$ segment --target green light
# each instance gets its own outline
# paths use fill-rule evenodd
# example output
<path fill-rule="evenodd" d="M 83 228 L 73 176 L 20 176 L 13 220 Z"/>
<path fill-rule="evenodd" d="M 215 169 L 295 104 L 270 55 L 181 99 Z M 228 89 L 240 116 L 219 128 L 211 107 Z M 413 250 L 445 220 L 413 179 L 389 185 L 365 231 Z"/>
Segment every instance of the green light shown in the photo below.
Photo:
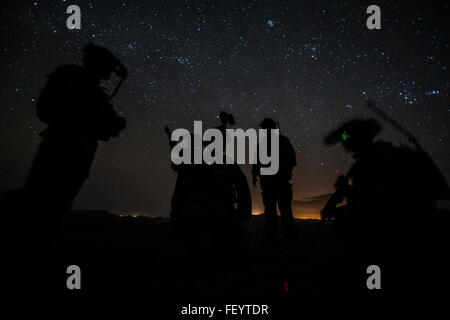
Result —
<path fill-rule="evenodd" d="M 342 135 L 341 136 L 341 137 L 343 141 L 347 141 L 350 136 L 346 131 L 343 131 Z"/>

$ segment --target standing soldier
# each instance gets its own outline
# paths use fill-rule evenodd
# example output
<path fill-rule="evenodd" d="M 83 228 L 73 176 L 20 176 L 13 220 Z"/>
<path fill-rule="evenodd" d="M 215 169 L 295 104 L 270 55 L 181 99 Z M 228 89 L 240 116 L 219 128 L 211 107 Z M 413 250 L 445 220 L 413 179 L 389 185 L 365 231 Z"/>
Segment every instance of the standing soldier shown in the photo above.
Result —
<path fill-rule="evenodd" d="M 39 219 L 44 235 L 50 236 L 58 230 L 62 216 L 69 209 L 87 177 L 97 148 L 97 140 L 108 141 L 111 137 L 115 137 L 124 129 L 126 122 L 124 118 L 119 116 L 113 108 L 112 99 L 100 85 L 101 80 L 109 80 L 113 71 L 123 80 L 127 77 L 127 70 L 114 55 L 107 49 L 89 43 L 83 50 L 83 66 L 75 65 L 63 65 L 58 67 L 50 75 L 37 101 L 37 117 L 48 126 L 41 134 L 42 140 L 28 175 L 24 188 L 31 197 L 33 205 L 39 210 Z"/>
<path fill-rule="evenodd" d="M 213 250 L 224 250 L 229 251 L 239 245 L 240 237 L 240 222 L 251 219 L 251 212 L 252 208 L 251 197 L 247 181 L 245 176 L 238 164 L 205 164 L 182 164 L 176 165 L 172 163 L 172 168 L 177 174 L 176 183 L 171 203 L 171 209 L 170 218 L 176 232 L 181 235 L 188 250 L 195 254 L 199 253 L 202 234 L 207 234 L 213 239 Z M 170 140 L 171 130 L 166 126 L 165 131 L 169 138 L 169 144 L 172 149 L 173 144 Z"/>
<path fill-rule="evenodd" d="M 295 227 L 293 217 L 291 204 L 292 200 L 292 186 L 291 181 L 293 168 L 297 165 L 295 152 L 290 141 L 287 137 L 280 134 L 279 139 L 279 171 L 274 175 L 260 175 L 260 170 L 262 166 L 258 161 L 252 166 L 253 186 L 257 186 L 258 176 L 260 179 L 260 184 L 262 191 L 262 196 L 265 209 L 264 213 L 266 221 L 266 235 L 269 240 L 276 241 L 276 235 L 278 222 L 277 215 L 277 204 L 280 212 L 283 231 L 288 238 L 292 238 L 295 234 Z M 260 128 L 267 129 L 269 134 L 269 130 L 276 129 L 277 125 L 273 119 L 266 118 L 260 123 Z M 268 145 L 268 153 L 270 153 L 270 139 L 267 139 Z"/>

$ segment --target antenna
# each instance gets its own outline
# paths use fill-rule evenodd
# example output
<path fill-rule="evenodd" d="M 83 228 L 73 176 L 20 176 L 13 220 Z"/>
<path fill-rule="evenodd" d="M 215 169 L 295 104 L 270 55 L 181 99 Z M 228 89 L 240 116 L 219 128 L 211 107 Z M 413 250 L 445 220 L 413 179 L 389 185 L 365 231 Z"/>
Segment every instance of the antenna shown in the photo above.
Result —
<path fill-rule="evenodd" d="M 277 119 L 277 125 L 279 132 L 280 135 L 281 133 L 281 131 L 279 122 Z"/>

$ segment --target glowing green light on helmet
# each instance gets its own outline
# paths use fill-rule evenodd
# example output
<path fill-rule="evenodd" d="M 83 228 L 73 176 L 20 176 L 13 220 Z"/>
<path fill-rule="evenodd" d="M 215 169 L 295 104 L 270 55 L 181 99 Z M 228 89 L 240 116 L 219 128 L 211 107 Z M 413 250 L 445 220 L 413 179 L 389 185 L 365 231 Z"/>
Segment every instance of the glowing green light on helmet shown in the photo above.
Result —
<path fill-rule="evenodd" d="M 346 131 L 343 131 L 341 137 L 344 142 L 347 141 L 350 136 Z"/>

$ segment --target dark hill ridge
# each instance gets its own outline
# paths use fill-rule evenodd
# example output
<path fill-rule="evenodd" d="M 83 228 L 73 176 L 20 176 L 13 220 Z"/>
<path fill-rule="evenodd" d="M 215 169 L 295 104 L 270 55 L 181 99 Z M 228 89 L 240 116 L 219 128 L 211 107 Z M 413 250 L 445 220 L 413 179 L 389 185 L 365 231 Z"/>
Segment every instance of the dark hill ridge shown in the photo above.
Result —
<path fill-rule="evenodd" d="M 425 266 L 432 269 L 432 279 L 425 284 L 412 283 L 409 287 L 385 284 L 393 278 L 391 270 L 405 270 L 405 262 L 411 270 L 411 263 L 415 263 L 414 257 L 402 257 L 401 252 L 391 265 L 382 266 L 389 276 L 383 277 L 384 292 L 369 292 L 365 286 L 368 275 L 364 272 L 369 264 L 356 261 L 336 240 L 331 223 L 325 223 L 314 243 L 310 237 L 319 220 L 295 220 L 300 235 L 297 241 L 289 242 L 280 236 L 278 246 L 263 242 L 264 216 L 256 216 L 250 221 L 244 222 L 245 238 L 237 253 L 230 255 L 212 254 L 207 236 L 203 241 L 202 252 L 197 256 L 188 255 L 181 241 L 173 232 L 168 218 L 118 216 L 105 211 L 71 211 L 65 217 L 60 238 L 55 242 L 53 252 L 49 257 L 42 257 L 32 253 L 25 258 L 30 263 L 40 261 L 39 268 L 46 276 L 37 281 L 44 281 L 38 287 L 47 289 L 47 294 L 63 296 L 169 299 L 186 298 L 218 299 L 226 297 L 238 298 L 269 299 L 363 298 L 375 295 L 383 296 L 426 296 L 439 297 L 448 284 L 448 259 L 431 260 Z M 82 271 L 82 291 L 68 291 L 65 287 L 67 265 L 78 264 Z M 288 283 L 288 293 L 284 290 Z"/>

